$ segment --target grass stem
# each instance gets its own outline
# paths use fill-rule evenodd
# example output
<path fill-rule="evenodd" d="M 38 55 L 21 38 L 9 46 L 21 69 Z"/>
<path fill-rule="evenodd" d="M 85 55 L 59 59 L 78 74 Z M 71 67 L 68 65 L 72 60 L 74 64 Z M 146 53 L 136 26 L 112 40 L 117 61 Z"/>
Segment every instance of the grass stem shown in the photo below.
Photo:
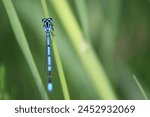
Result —
<path fill-rule="evenodd" d="M 59 53 L 56 42 L 54 38 L 52 38 L 52 45 L 54 53 L 54 57 L 57 65 L 58 72 L 60 79 L 60 81 L 64 97 L 65 100 L 70 100 L 69 90 L 68 89 L 67 84 L 63 70 L 63 69 L 60 58 Z M 46 3 L 46 1 L 45 0 L 41 0 L 42 7 L 44 12 L 45 17 L 48 18 L 49 16 L 48 9 Z"/>
<path fill-rule="evenodd" d="M 50 2 L 53 6 L 55 11 L 63 26 L 68 35 L 71 42 L 83 65 L 87 72 L 90 77 L 91 82 L 93 85 L 93 86 L 98 93 L 100 99 L 117 99 L 117 98 L 109 81 L 108 77 L 107 77 L 105 72 L 95 53 L 90 45 L 86 40 L 83 35 L 81 30 L 77 22 L 67 1 L 65 0 L 49 0 Z"/>
<path fill-rule="evenodd" d="M 145 100 L 148 100 L 148 97 L 142 86 L 134 74 L 133 77 L 136 83 L 139 88 L 139 89 L 143 96 Z"/>

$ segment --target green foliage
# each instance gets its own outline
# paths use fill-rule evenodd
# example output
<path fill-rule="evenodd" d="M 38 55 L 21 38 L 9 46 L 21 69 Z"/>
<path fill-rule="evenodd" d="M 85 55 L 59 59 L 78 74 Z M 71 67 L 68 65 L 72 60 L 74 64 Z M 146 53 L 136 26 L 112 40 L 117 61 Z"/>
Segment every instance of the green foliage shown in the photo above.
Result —
<path fill-rule="evenodd" d="M 40 0 L 2 0 L 0 3 L 0 15 L 2 16 L 0 19 L 0 85 L 0 98 L 3 99 L 149 99 L 150 85 L 150 74 L 149 70 L 150 68 L 149 41 L 150 33 L 149 35 L 150 23 L 149 25 L 150 16 L 149 12 L 150 8 L 150 2 L 145 0 L 144 1 L 138 0 L 82 0 Z M 45 36 L 42 25 L 41 19 L 49 16 L 53 18 L 55 31 L 56 35 L 53 40 L 53 76 L 54 90 L 51 94 L 46 91 L 47 83 L 47 79 L 44 65 L 45 63 Z M 134 73 L 136 77 L 132 78 Z"/>
<path fill-rule="evenodd" d="M 147 97 L 146 93 L 137 79 L 135 75 L 133 75 L 133 77 L 137 84 L 139 88 L 139 90 L 140 90 L 142 94 L 146 101 L 147 99 L 148 101 L 148 95 Z"/>
<path fill-rule="evenodd" d="M 5 80 L 5 70 L 4 66 L 0 66 L 0 99 L 3 99 L 4 92 L 5 90 L 5 86 L 4 88 L 5 82 L 4 83 Z"/>
<path fill-rule="evenodd" d="M 5 67 L 2 65 L 0 65 L 0 99 L 6 100 L 5 99 L 7 100 L 10 99 L 10 98 L 6 90 L 5 83 L 5 72 L 6 74 Z"/>
<path fill-rule="evenodd" d="M 29 47 L 28 44 L 27 40 L 24 33 L 19 20 L 15 10 L 11 1 L 12 0 L 3 0 L 4 5 L 6 9 L 10 22 L 15 35 L 17 41 L 24 55 L 24 57 L 25 57 L 31 71 L 36 84 L 37 84 L 38 90 L 39 90 L 41 95 L 43 98 L 44 99 L 48 99 L 48 97 L 45 90 L 43 85 L 42 82 L 42 81 L 39 74 L 34 61 Z"/>

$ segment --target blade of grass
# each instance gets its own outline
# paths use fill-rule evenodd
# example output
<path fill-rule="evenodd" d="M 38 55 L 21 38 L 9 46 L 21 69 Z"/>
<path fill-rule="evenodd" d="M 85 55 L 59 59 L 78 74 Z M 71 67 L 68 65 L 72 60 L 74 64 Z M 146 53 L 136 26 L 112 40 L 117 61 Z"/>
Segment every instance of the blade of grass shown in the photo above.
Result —
<path fill-rule="evenodd" d="M 145 99 L 146 100 L 148 100 L 148 97 L 142 86 L 134 74 L 133 77 L 136 83 L 139 88 L 140 91 Z"/>
<path fill-rule="evenodd" d="M 60 58 L 59 53 L 56 42 L 54 38 L 52 38 L 52 43 L 53 47 L 52 45 L 53 48 L 55 61 L 56 61 L 58 72 L 60 77 L 60 81 L 63 93 L 65 101 L 66 100 L 70 100 L 70 97 L 68 89 L 66 80 L 64 74 L 61 62 Z M 45 0 L 41 0 L 42 7 L 46 18 L 49 18 L 48 7 L 47 9 L 46 1 Z"/>
<path fill-rule="evenodd" d="M 26 60 L 33 75 L 34 80 L 41 95 L 43 99 L 48 99 L 48 96 L 44 87 L 40 76 L 38 70 L 36 66 L 30 50 L 28 43 L 23 30 L 18 17 L 12 2 L 11 0 L 2 0 L 5 8 L 7 12 L 10 22 L 11 25 L 13 30 L 16 37 L 16 39 L 20 47 L 20 49 L 21 49 Z"/>
<path fill-rule="evenodd" d="M 4 95 L 4 91 L 5 85 L 4 87 L 5 83 L 4 81 L 5 73 L 5 68 L 2 64 L 0 67 L 0 99 L 3 99 Z"/>
<path fill-rule="evenodd" d="M 4 65 L 1 65 L 0 68 L 0 101 L 2 99 L 6 100 L 10 100 L 11 99 L 9 94 L 7 93 L 5 85 L 5 79 L 6 69 Z"/>
<path fill-rule="evenodd" d="M 117 99 L 110 82 L 109 81 L 101 64 L 96 56 L 96 55 L 89 43 L 86 42 L 84 38 L 81 30 L 68 4 L 66 0 L 50 0 L 50 1 L 54 8 L 59 18 L 67 33 L 70 38 L 69 38 L 73 45 L 77 54 L 79 55 L 81 61 L 90 77 L 91 82 L 95 88 L 95 89 L 98 93 L 99 97 L 103 99 Z"/>
<path fill-rule="evenodd" d="M 88 22 L 89 17 L 88 19 L 87 7 L 86 3 L 88 3 L 84 0 L 74 0 L 76 8 L 78 12 L 77 12 L 79 16 L 80 21 L 83 28 L 84 33 L 87 39 L 88 38 L 89 40 L 90 36 L 89 33 L 90 35 L 89 24 L 89 20 Z"/>

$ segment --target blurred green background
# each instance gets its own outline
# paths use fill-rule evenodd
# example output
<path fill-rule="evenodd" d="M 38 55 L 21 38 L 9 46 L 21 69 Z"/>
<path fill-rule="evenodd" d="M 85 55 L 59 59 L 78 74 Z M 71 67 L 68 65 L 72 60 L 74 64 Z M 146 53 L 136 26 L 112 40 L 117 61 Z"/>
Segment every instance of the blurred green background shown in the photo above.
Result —
<path fill-rule="evenodd" d="M 60 0 L 45 0 L 48 8 L 49 16 L 53 18 L 53 21 L 56 35 L 54 39 L 56 42 L 59 52 L 67 85 L 67 90 L 69 91 L 70 99 L 148 99 L 150 96 L 150 33 L 150 0 Z M 17 27 L 17 23 L 15 22 L 10 23 L 11 19 L 6 11 L 7 10 L 14 11 L 9 7 L 7 7 L 3 4 L 8 0 L 0 1 L 0 99 L 47 99 L 42 96 L 43 94 L 48 95 L 48 99 L 64 99 L 63 87 L 66 87 L 60 82 L 61 76 L 58 69 L 57 62 L 54 55 L 53 60 L 53 77 L 54 91 L 51 93 L 47 92 L 46 62 L 45 41 L 45 34 L 41 20 L 44 16 L 42 5 L 40 0 L 11 0 L 15 9 L 21 24 L 28 46 L 25 46 L 21 36 L 16 38 L 16 34 L 21 35 L 15 28 L 12 28 L 12 24 Z M 43 84 L 40 88 L 37 84 L 36 78 L 36 72 L 32 71 L 34 68 L 34 64 L 30 64 L 30 62 L 35 64 Z M 27 60 L 29 56 L 23 52 L 27 50 L 31 52 L 34 61 Z M 45 93 L 37 89 L 42 89 L 43 85 Z"/>

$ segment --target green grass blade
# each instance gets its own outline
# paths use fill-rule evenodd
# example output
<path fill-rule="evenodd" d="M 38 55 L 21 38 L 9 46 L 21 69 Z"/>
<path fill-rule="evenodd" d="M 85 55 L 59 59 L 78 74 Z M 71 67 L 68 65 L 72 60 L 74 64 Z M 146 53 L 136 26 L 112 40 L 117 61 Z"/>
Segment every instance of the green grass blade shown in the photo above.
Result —
<path fill-rule="evenodd" d="M 90 76 L 91 84 L 92 82 L 93 86 L 97 92 L 97 95 L 98 93 L 100 99 L 117 99 L 112 87 L 101 64 L 96 56 L 96 55 L 89 43 L 85 41 L 84 37 L 80 28 L 68 4 L 66 0 L 50 0 L 51 4 L 53 5 L 54 9 L 59 17 L 61 22 L 69 37 L 70 41 L 71 41 L 74 48 L 86 70 L 88 75 Z"/>
<path fill-rule="evenodd" d="M 66 80 L 64 74 L 63 69 L 60 58 L 56 43 L 55 39 L 52 38 L 52 43 L 53 47 L 52 45 L 53 48 L 55 61 L 56 61 L 58 72 L 59 73 L 60 81 L 61 84 L 64 97 L 65 100 L 70 100 L 69 90 L 68 89 Z M 46 18 L 47 17 L 48 18 L 49 17 L 48 10 L 46 3 L 46 1 L 45 0 L 41 0 L 42 7 L 44 12 Z"/>
<path fill-rule="evenodd" d="M 4 87 L 5 81 L 4 83 L 5 78 L 4 80 L 5 76 L 5 68 L 2 64 L 0 67 L 0 99 L 3 99 L 4 95 L 5 85 Z"/>
<path fill-rule="evenodd" d="M 46 3 L 46 1 L 45 0 L 41 0 L 41 2 L 43 10 L 45 17 L 45 18 L 49 18 L 49 14 L 48 9 Z"/>
<path fill-rule="evenodd" d="M 0 100 L 10 100 L 11 99 L 9 94 L 7 93 L 5 84 L 5 80 L 6 76 L 5 78 L 6 74 L 6 69 L 4 65 L 0 65 Z"/>
<path fill-rule="evenodd" d="M 54 54 L 56 61 L 57 66 L 59 75 L 60 77 L 61 86 L 63 91 L 65 101 L 66 100 L 70 100 L 69 90 L 68 89 L 66 80 L 64 74 L 61 62 L 58 51 L 57 46 L 55 41 L 53 41 L 53 46 Z"/>
<path fill-rule="evenodd" d="M 89 40 L 90 36 L 89 33 L 90 35 L 89 23 L 88 18 L 89 20 L 87 11 L 87 7 L 86 2 L 87 4 L 86 0 L 74 0 L 77 12 L 79 16 L 80 21 L 83 28 L 84 33 L 87 39 L 88 38 Z"/>
<path fill-rule="evenodd" d="M 16 37 L 16 39 L 20 47 L 20 49 L 21 49 L 26 60 L 33 75 L 34 80 L 41 95 L 43 99 L 48 99 L 48 97 L 46 91 L 44 87 L 40 76 L 38 70 L 36 66 L 30 50 L 28 43 L 23 30 L 18 17 L 12 2 L 11 0 L 2 0 L 3 2 L 8 15 L 10 22 L 11 25 L 13 30 Z"/>
<path fill-rule="evenodd" d="M 133 77 L 136 83 L 139 88 L 140 91 L 145 99 L 146 100 L 148 100 L 148 97 L 142 86 L 134 74 Z"/>

